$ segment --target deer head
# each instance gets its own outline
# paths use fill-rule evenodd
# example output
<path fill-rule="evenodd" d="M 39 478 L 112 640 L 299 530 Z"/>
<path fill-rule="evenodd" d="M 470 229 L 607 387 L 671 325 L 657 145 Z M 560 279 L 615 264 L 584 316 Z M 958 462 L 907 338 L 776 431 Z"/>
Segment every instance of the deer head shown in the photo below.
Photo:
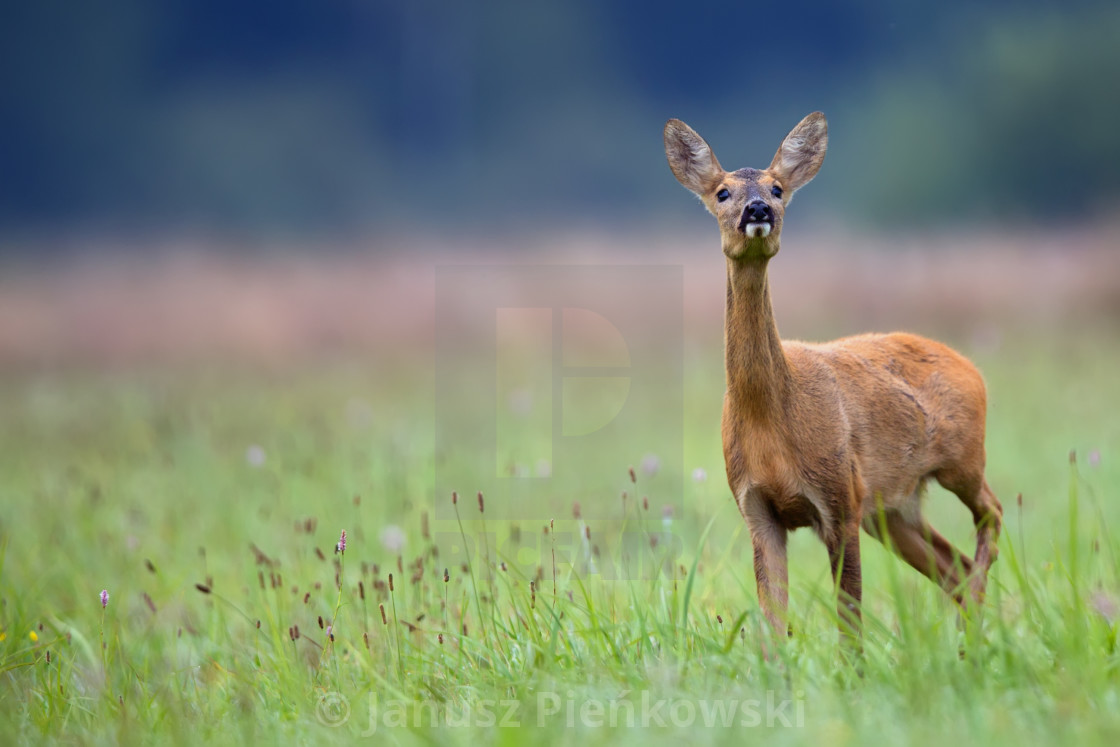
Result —
<path fill-rule="evenodd" d="M 716 217 L 720 228 L 723 252 L 729 259 L 768 259 L 778 252 L 785 209 L 795 192 L 815 176 L 824 160 L 828 139 L 826 119 L 822 113 L 815 112 L 805 117 L 785 138 L 767 169 L 743 168 L 729 173 L 722 168 L 708 144 L 684 122 L 671 118 L 664 127 L 664 139 L 669 165 L 680 183 L 698 196 L 707 209 Z"/>

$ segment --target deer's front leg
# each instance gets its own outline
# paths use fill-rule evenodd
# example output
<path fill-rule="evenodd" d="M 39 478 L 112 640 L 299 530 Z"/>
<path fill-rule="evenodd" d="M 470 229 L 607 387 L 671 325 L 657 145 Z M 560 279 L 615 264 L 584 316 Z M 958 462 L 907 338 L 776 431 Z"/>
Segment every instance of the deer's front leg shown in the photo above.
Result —
<path fill-rule="evenodd" d="M 770 516 L 749 519 L 750 531 L 754 554 L 754 565 L 760 606 L 774 635 L 784 637 L 789 634 L 787 616 L 788 594 L 787 531 Z"/>
<path fill-rule="evenodd" d="M 861 605 L 862 590 L 860 556 L 860 525 L 858 519 L 846 519 L 837 529 L 825 538 L 830 560 L 834 581 L 838 590 L 838 613 L 841 641 L 858 645 L 862 630 Z"/>

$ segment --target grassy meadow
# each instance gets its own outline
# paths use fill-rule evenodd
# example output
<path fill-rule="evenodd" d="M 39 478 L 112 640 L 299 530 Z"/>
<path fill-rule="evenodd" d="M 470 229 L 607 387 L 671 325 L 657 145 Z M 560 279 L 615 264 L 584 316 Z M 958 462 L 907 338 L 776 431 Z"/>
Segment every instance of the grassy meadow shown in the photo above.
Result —
<path fill-rule="evenodd" d="M 932 584 L 864 536 L 865 652 L 857 669 L 839 655 L 826 551 L 807 531 L 794 534 L 790 545 L 792 638 L 769 660 L 761 656 L 750 541 L 724 481 L 718 427 L 723 371 L 717 328 L 686 347 L 682 460 L 658 460 L 637 442 L 599 456 L 616 477 L 614 489 L 587 495 L 578 474 L 557 473 L 542 483 L 537 520 L 506 521 L 481 512 L 473 475 L 463 474 L 457 502 L 435 490 L 435 386 L 429 351 L 312 355 L 284 365 L 212 359 L 176 364 L 7 367 L 0 377 L 0 727 L 5 743 L 304 743 L 384 741 L 393 744 L 963 744 L 1116 744 L 1120 739 L 1120 424 L 1120 350 L 1114 325 L 1100 322 L 1009 328 L 995 346 L 950 332 L 947 338 L 975 360 L 989 382 L 988 480 L 1004 504 L 1005 527 L 984 617 L 961 627 L 954 607 Z M 933 486 L 926 504 L 932 524 L 972 554 L 970 517 L 955 497 Z M 638 572 L 605 572 L 621 548 L 638 560 Z"/>

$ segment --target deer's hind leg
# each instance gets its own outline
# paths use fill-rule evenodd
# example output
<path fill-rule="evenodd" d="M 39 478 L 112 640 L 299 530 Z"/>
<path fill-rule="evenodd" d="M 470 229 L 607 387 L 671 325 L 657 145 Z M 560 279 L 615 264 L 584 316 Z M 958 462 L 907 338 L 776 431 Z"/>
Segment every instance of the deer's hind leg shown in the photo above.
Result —
<path fill-rule="evenodd" d="M 982 472 L 972 475 L 963 475 L 956 472 L 944 470 L 936 475 L 940 484 L 958 496 L 972 513 L 977 535 L 977 546 L 969 586 L 973 601 L 979 604 L 984 601 L 988 573 L 998 554 L 998 540 L 1002 525 L 1002 506 L 984 479 Z"/>
<path fill-rule="evenodd" d="M 941 535 L 920 516 L 912 517 L 898 511 L 887 511 L 881 517 L 869 515 L 863 526 L 871 535 L 885 544 L 889 537 L 889 547 L 907 563 L 942 588 L 959 606 L 963 606 L 964 581 L 970 577 L 973 567 L 973 561 Z M 882 528 L 886 529 L 887 537 L 883 536 Z"/>
<path fill-rule="evenodd" d="M 896 514 L 887 518 L 887 527 L 894 550 L 909 564 L 942 588 L 959 605 L 963 605 L 964 580 L 970 578 L 974 563 L 924 520 L 916 524 Z"/>

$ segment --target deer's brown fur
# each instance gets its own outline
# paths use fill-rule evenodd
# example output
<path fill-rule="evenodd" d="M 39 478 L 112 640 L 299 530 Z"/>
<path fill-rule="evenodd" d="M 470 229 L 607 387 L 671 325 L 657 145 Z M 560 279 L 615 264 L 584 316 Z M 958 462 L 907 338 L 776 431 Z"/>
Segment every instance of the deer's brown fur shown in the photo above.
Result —
<path fill-rule="evenodd" d="M 1001 505 L 984 480 L 986 393 L 981 375 L 966 358 L 941 343 L 908 333 L 858 335 L 820 344 L 780 340 L 773 315 L 767 277 L 768 261 L 779 252 L 783 214 L 794 192 L 814 177 L 823 162 L 828 140 L 826 119 L 818 112 L 809 115 L 788 134 L 767 170 L 723 171 L 707 143 L 682 121 L 669 120 L 664 133 L 668 162 L 679 181 L 696 194 L 719 222 L 728 275 L 725 337 L 727 386 L 722 419 L 722 436 L 729 485 L 751 532 L 760 605 L 774 630 L 786 630 L 787 582 L 786 536 L 789 530 L 810 526 L 826 544 L 839 592 L 840 627 L 850 633 L 860 629 L 859 528 L 881 540 L 884 528 L 896 553 L 962 603 L 982 601 L 1001 526 Z M 925 484 L 932 478 L 957 495 L 972 513 L 978 534 L 975 557 L 966 557 L 925 522 L 920 509 Z M 773 226 L 747 220 L 764 202 Z"/>

